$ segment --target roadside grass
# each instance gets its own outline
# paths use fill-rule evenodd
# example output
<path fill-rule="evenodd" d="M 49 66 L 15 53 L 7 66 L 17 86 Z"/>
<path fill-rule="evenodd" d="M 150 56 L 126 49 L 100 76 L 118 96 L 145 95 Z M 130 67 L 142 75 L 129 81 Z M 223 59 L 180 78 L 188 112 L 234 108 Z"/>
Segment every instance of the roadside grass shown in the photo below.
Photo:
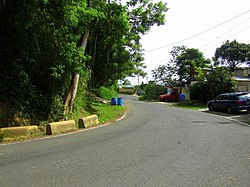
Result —
<path fill-rule="evenodd" d="M 75 120 L 76 124 L 78 123 L 78 119 L 87 116 L 94 114 L 96 114 L 100 123 L 97 126 L 102 124 L 116 119 L 120 117 L 124 114 L 128 107 L 124 106 L 112 106 L 110 102 L 105 102 L 104 103 L 102 99 L 98 100 L 95 100 L 90 103 L 87 109 L 78 110 L 78 111 L 74 113 L 73 117 Z M 3 139 L 0 135 L 0 143 L 10 143 L 22 141 L 26 140 L 37 139 L 41 138 L 46 137 L 45 130 L 46 125 L 49 122 L 45 121 L 43 123 L 42 121 L 38 127 L 40 132 L 38 135 L 33 136 L 17 137 L 7 139 Z"/>
<path fill-rule="evenodd" d="M 122 116 L 127 109 L 125 106 L 111 106 L 111 104 L 109 103 L 104 104 L 100 102 L 92 102 L 92 107 L 95 111 L 94 114 L 97 114 L 98 118 L 100 123 L 104 123 L 112 120 L 119 117 L 120 116 Z"/>
<path fill-rule="evenodd" d="M 246 123 L 246 124 L 250 125 L 250 120 L 242 120 L 242 122 Z"/>
<path fill-rule="evenodd" d="M 175 104 L 172 105 L 174 106 L 184 108 L 195 110 L 198 110 L 207 108 L 207 107 L 206 103 L 201 102 L 199 101 L 193 100 L 191 101 L 179 102 Z"/>
<path fill-rule="evenodd" d="M 100 123 L 104 123 L 112 120 L 118 118 L 118 117 L 123 115 L 127 108 L 124 106 L 112 106 L 110 102 L 107 100 L 99 98 L 100 99 L 93 99 L 87 107 L 74 113 L 74 118 L 77 125 L 79 119 L 83 117 L 88 116 L 95 114 L 98 116 L 98 119 Z M 104 101 L 106 102 L 103 102 Z"/>

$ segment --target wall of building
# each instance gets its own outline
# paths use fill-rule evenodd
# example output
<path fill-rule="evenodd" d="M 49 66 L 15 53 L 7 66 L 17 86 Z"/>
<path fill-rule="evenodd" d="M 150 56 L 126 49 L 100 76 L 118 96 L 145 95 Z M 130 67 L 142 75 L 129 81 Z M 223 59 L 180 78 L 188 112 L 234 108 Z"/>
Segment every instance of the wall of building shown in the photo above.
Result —
<path fill-rule="evenodd" d="M 240 81 L 241 82 L 237 81 L 236 86 L 236 91 L 249 92 L 250 92 L 250 82 Z"/>
<path fill-rule="evenodd" d="M 247 67 L 243 68 L 236 68 L 234 71 L 234 76 L 249 76 L 250 74 L 250 68 L 245 68 Z"/>

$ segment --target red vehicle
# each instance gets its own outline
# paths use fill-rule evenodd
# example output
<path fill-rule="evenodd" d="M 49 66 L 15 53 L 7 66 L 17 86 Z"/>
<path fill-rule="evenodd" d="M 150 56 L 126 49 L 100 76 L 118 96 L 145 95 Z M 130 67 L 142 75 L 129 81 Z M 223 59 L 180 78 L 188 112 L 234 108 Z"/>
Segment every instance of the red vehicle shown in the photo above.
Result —
<path fill-rule="evenodd" d="M 159 99 L 162 101 L 178 101 L 178 94 L 176 92 L 173 92 L 165 94 L 159 96 Z"/>

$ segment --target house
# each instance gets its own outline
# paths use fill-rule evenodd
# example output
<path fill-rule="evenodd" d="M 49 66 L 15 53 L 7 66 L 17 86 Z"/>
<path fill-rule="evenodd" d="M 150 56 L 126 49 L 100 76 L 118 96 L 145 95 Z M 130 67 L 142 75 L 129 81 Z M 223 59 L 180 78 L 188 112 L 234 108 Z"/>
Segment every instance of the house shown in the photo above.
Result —
<path fill-rule="evenodd" d="M 131 94 L 135 93 L 135 86 L 131 85 L 123 85 L 119 86 L 118 92 L 120 93 Z"/>
<path fill-rule="evenodd" d="M 176 92 L 179 96 L 181 93 L 185 95 L 185 100 L 190 100 L 190 92 L 188 84 L 183 84 L 185 85 L 173 87 L 171 86 L 166 86 L 167 92 L 167 93 L 174 92 Z"/>
<path fill-rule="evenodd" d="M 235 69 L 234 70 L 234 76 L 232 77 L 236 82 L 236 84 L 235 91 L 239 91 L 250 92 L 250 67 L 239 67 Z M 210 69 L 208 68 L 203 68 L 202 71 L 206 73 L 210 71 Z"/>
<path fill-rule="evenodd" d="M 241 68 L 237 68 L 234 70 L 234 74 L 233 78 L 236 82 L 236 91 L 243 91 L 250 92 L 250 68 L 248 67 L 239 67 Z"/>
<path fill-rule="evenodd" d="M 234 68 L 234 73 L 232 78 L 236 81 L 235 90 L 235 91 L 246 92 L 250 92 L 250 67 L 239 67 L 235 69 Z M 182 88 L 182 92 L 186 94 L 184 95 L 187 95 L 187 101 L 190 97 L 190 93 L 189 90 L 187 86 L 183 87 Z M 208 68 L 205 68 L 201 70 L 205 73 L 207 73 L 212 70 Z M 198 82 L 196 81 L 192 81 L 191 84 L 192 85 Z"/>

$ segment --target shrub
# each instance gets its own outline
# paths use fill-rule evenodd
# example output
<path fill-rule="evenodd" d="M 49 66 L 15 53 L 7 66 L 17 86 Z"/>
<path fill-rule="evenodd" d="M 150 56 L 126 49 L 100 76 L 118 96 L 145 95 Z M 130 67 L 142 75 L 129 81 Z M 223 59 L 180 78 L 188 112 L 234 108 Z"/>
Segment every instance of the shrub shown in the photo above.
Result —
<path fill-rule="evenodd" d="M 118 92 L 113 89 L 107 88 L 103 86 L 98 89 L 98 94 L 101 98 L 106 99 L 117 98 L 118 96 Z"/>
<path fill-rule="evenodd" d="M 194 84 L 190 87 L 190 94 L 191 98 L 190 98 L 191 100 L 208 101 L 210 98 L 211 100 L 211 95 L 208 82 L 202 81 L 203 82 L 198 82 Z"/>
<path fill-rule="evenodd" d="M 154 100 L 159 98 L 159 95 L 163 94 L 165 91 L 165 90 L 164 86 L 160 85 L 158 85 L 154 82 L 149 82 L 149 83 L 144 85 L 144 90 L 142 91 L 144 91 L 141 97 L 140 96 L 140 100 Z"/>

